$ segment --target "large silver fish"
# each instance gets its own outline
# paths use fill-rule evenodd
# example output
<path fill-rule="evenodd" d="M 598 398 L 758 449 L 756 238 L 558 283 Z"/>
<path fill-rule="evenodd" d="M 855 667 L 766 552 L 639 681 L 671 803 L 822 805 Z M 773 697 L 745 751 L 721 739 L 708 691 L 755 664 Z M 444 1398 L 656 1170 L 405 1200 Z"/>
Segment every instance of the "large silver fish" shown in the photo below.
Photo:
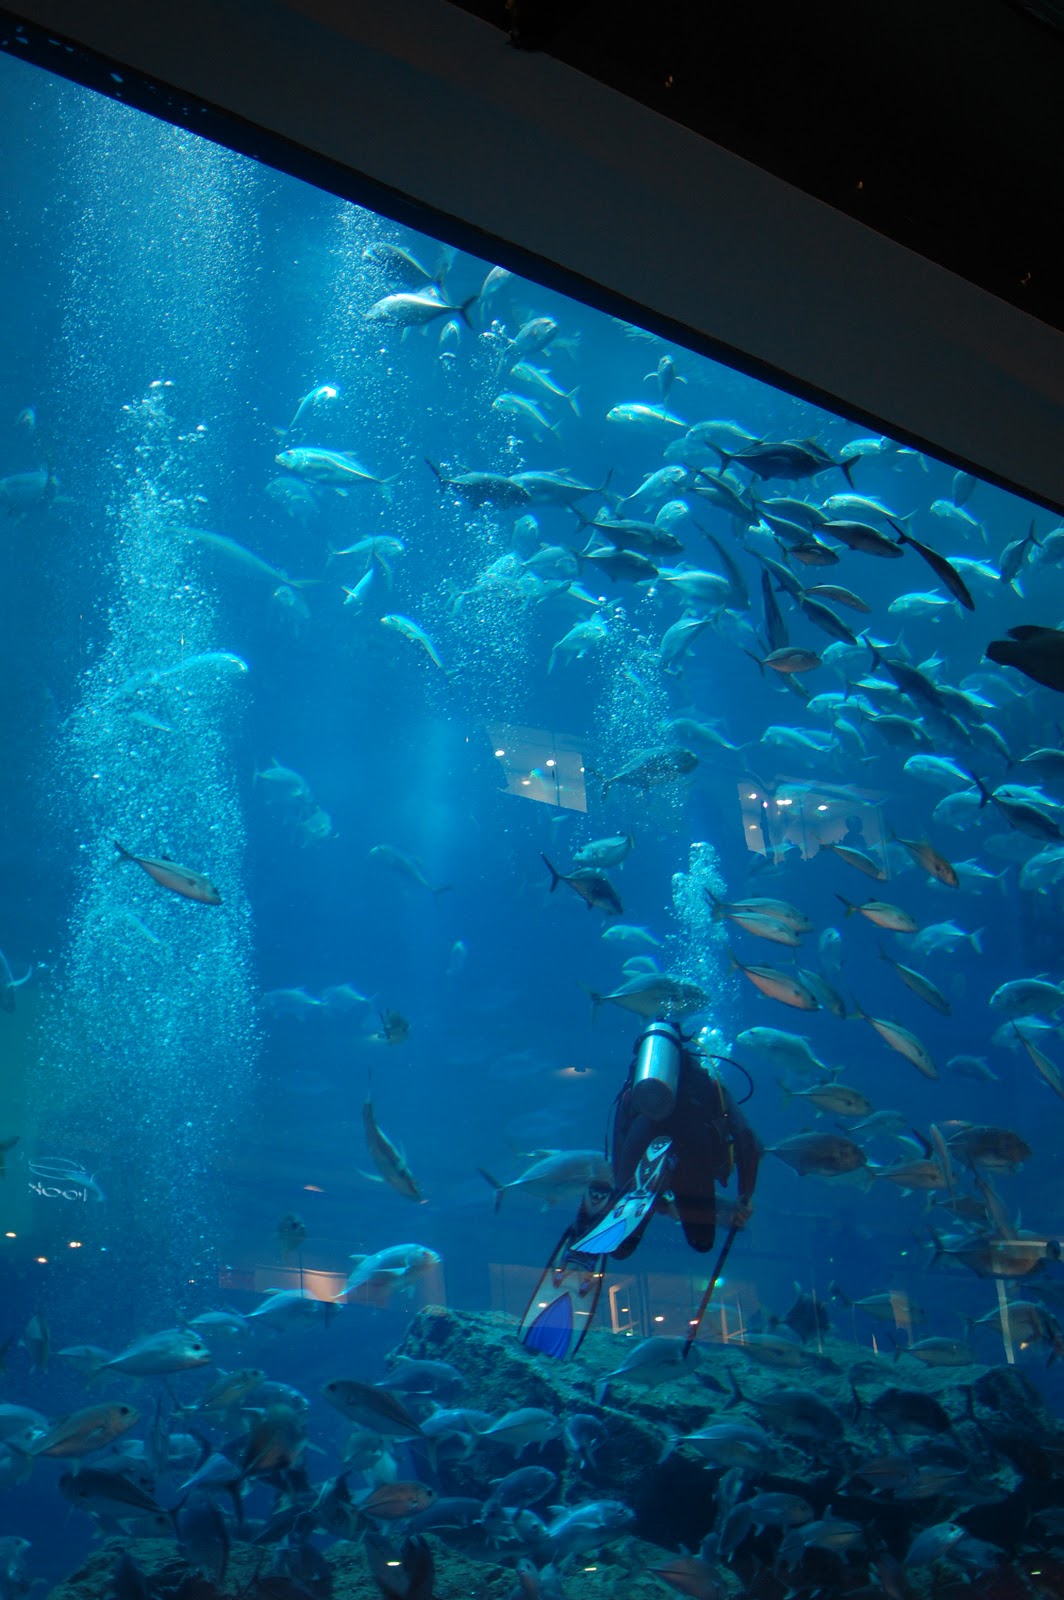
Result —
<path fill-rule="evenodd" d="M 114 844 L 122 860 L 135 862 L 158 884 L 186 898 L 202 903 L 217 906 L 223 902 L 217 889 L 205 875 L 182 865 L 167 857 L 159 858 L 141 857 L 129 851 L 115 839 Z"/>
<path fill-rule="evenodd" d="M 378 1125 L 371 1098 L 368 1093 L 363 1105 L 363 1124 L 367 1147 L 382 1180 L 400 1194 L 420 1204 L 425 1203 L 405 1157 Z"/>

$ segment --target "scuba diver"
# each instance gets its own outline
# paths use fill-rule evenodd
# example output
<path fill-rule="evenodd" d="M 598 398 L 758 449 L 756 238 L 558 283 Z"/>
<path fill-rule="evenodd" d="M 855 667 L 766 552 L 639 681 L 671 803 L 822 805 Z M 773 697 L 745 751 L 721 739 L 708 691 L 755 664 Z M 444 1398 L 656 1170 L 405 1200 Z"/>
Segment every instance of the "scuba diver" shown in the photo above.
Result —
<path fill-rule="evenodd" d="M 700 1254 L 713 1250 L 718 1218 L 717 1184 L 725 1186 L 735 1171 L 739 1196 L 728 1204 L 729 1227 L 698 1312 L 689 1328 L 684 1355 L 692 1344 L 737 1232 L 746 1224 L 756 1182 L 761 1149 L 759 1141 L 710 1063 L 728 1058 L 703 1056 L 673 1022 L 656 1020 L 637 1038 L 627 1079 L 616 1100 L 608 1143 L 614 1188 L 588 1188 L 575 1219 L 559 1240 L 522 1320 L 519 1336 L 528 1349 L 563 1358 L 575 1353 L 591 1323 L 603 1281 L 605 1257 L 623 1260 L 635 1251 L 655 1211 L 668 1211 L 678 1219 L 688 1244 Z"/>

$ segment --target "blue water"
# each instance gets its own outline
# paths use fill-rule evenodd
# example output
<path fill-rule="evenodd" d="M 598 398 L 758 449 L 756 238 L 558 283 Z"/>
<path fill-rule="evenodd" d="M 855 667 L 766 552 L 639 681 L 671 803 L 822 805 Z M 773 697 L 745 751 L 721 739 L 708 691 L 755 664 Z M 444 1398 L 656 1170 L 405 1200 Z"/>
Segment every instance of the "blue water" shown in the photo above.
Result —
<path fill-rule="evenodd" d="M 457 307 L 478 294 L 491 265 L 8 59 L 0 58 L 4 139 L 0 452 L 3 879 L 0 944 L 18 986 L 1 1021 L 0 1140 L 16 1137 L 0 1187 L 1 1337 L 11 1340 L 0 1399 L 51 1417 L 129 1391 L 113 1376 L 90 1389 L 58 1359 L 34 1371 L 23 1339 L 32 1316 L 46 1318 L 54 1350 L 90 1342 L 112 1350 L 209 1309 L 253 1310 L 269 1289 L 299 1287 L 299 1253 L 283 1253 L 275 1229 L 290 1211 L 304 1220 L 303 1283 L 324 1299 L 341 1291 L 351 1256 L 416 1241 L 441 1258 L 410 1290 L 313 1327 L 214 1351 L 218 1366 L 254 1363 L 312 1396 L 340 1371 L 373 1379 L 421 1303 L 518 1315 L 574 1201 L 546 1213 L 514 1194 L 495 1212 L 480 1167 L 506 1182 L 542 1150 L 599 1147 L 642 1018 L 608 1003 L 594 1019 L 587 992 L 616 988 L 625 956 L 649 953 L 708 997 L 684 1022 L 754 1079 L 746 1114 L 766 1147 L 823 1122 L 781 1090 L 811 1083 L 736 1040 L 754 1026 L 806 1034 L 819 1058 L 921 1137 L 950 1119 L 1016 1129 L 1034 1150 L 1018 1174 L 991 1175 L 1009 1217 L 1050 1240 L 1064 1233 L 1054 1174 L 1061 1106 L 987 999 L 1006 980 L 1061 972 L 1058 889 L 1020 887 L 1021 855 L 1041 848 L 990 804 L 956 828 L 930 819 L 939 798 L 849 701 L 818 710 L 748 657 L 765 653 L 757 553 L 782 560 L 777 542 L 681 487 L 683 563 L 721 571 L 707 528 L 742 567 L 751 607 L 692 606 L 710 620 L 677 673 L 662 670 L 658 643 L 685 608 L 664 582 L 613 582 L 585 566 L 577 596 L 534 576 L 536 545 L 582 549 L 586 535 L 565 508 L 471 504 L 432 475 L 566 469 L 600 492 L 578 501 L 586 518 L 634 493 L 687 428 L 608 421 L 617 404 L 663 405 L 652 374 L 667 354 L 680 377 L 663 402 L 686 425 L 717 418 L 771 440 L 815 438 L 832 459 L 860 439 L 853 490 L 882 500 L 938 553 L 988 564 L 968 577 L 976 606 L 902 617 L 888 608 L 903 594 L 946 591 L 914 551 L 889 561 L 842 549 L 837 566 L 791 566 L 799 581 L 852 587 L 871 609 L 837 613 L 942 685 L 968 687 L 1014 758 L 1058 739 L 1056 694 L 982 661 L 985 644 L 1019 622 L 1053 623 L 1064 608 L 1060 569 L 1033 547 L 1011 587 L 995 575 L 1003 550 L 1033 525 L 1043 543 L 1056 520 L 987 483 L 959 486 L 953 467 L 512 275 L 468 312 L 407 329 L 364 315 L 399 285 L 373 249 L 402 244 Z M 751 1223 L 737 1242 L 720 1295 L 733 1316 L 785 1311 L 796 1281 L 819 1295 L 904 1290 L 927 1309 L 926 1332 L 953 1335 L 997 1304 L 997 1282 L 959 1269 L 928 1272 L 930 1232 L 956 1225 L 879 1178 L 867 1189 L 797 1174 L 766 1154 Z M 796 903 L 812 922 L 799 963 L 816 969 L 822 930 L 841 931 L 846 1020 L 760 998 L 728 959 L 791 970 L 790 951 L 712 918 L 703 888 L 729 900 L 761 894 Z M 706 1277 L 673 1223 L 658 1219 L 619 1282 L 615 1331 L 684 1333 Z M 80 1511 L 58 1533 L 55 1463 L 0 1493 L 0 1532 L 31 1539 L 30 1574 L 52 1580 L 71 1570 L 94 1530 Z M 661 941 L 653 951 L 601 941 L 609 920 L 548 877 L 589 840 L 630 833 L 635 847 L 611 877 L 631 922 Z M 996 875 L 944 890 L 892 845 L 880 884 L 815 845 L 826 816 L 836 841 L 854 815 L 867 845 L 896 833 Z M 655 789 L 602 784 L 640 750 L 672 744 L 674 716 L 711 724 L 736 750 L 698 744 L 693 776 Z M 843 909 L 836 896 L 898 903 L 922 926 L 953 921 L 982 940 L 924 956 Z M 426 1202 L 421 1208 L 369 1178 L 361 1106 L 370 1082 L 380 1124 L 405 1153 Z M 199 905 L 114 862 L 114 839 L 139 856 L 170 856 L 211 878 L 223 904 Z M 518 329 L 547 316 L 558 329 L 535 360 L 581 409 L 500 376 Z M 301 447 L 351 452 L 379 483 L 307 487 L 274 457 Z M 850 491 L 838 467 L 793 484 L 734 467 L 732 487 L 811 501 Z M 853 1015 L 854 1007 L 914 1030 L 937 1066 L 932 1082 Z M 985 746 L 933 744 L 994 784 L 1029 781 Z M 896 980 L 879 946 L 931 976 L 953 1009 L 941 1017 Z M 814 697 L 873 673 L 868 650 L 798 678 Z M 594 614 L 606 638 L 547 672 L 553 646 Z M 536 400 L 554 431 L 540 435 L 492 405 L 502 391 Z M 791 643 L 822 654 L 832 642 L 781 595 Z M 772 725 L 822 734 L 822 753 L 762 742 Z M 1038 1350 L 1017 1357 L 1053 1406 L 1064 1396 Z M 370 854 L 388 844 L 423 863 L 427 889 Z M 341 1430 L 315 1397 L 314 1424 L 332 1472 Z M 386 561 L 334 553 L 371 537 L 402 541 Z M 775 864 L 762 845 L 780 843 L 788 803 L 802 850 Z M 984 1057 L 997 1081 L 975 1082 L 946 1068 L 955 1055 Z M 380 620 L 394 614 L 418 624 L 442 662 Z M 866 1152 L 878 1166 L 922 1152 L 881 1137 Z M 319 997 L 347 983 L 364 999 L 343 1012 Z M 1064 1063 L 1053 1005 L 1039 1048 Z M 400 1044 L 378 1038 L 387 1010 L 410 1023 Z M 832 1317 L 870 1349 L 872 1329 L 835 1308 Z M 1001 1336 L 979 1333 L 980 1361 L 1002 1361 Z M 300 399 L 322 384 L 333 389 L 289 429 Z M 164 1392 L 150 1379 L 134 1398 L 146 1417 Z M 276 991 L 303 990 L 305 1015 L 287 1015 Z M 301 777 L 302 789 L 263 776 L 273 760 Z M 184 1401 L 204 1382 L 193 1372 L 172 1379 Z M 1042 814 L 1055 824 L 1061 796 L 1047 783 Z"/>

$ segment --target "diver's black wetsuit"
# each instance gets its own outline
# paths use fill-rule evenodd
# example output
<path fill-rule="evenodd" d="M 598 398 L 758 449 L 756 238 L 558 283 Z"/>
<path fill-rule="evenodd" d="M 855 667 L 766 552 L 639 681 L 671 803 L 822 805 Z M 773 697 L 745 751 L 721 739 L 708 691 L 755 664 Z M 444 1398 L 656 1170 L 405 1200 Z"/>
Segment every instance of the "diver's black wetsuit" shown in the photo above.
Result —
<path fill-rule="evenodd" d="M 613 1202 L 632 1185 L 638 1165 L 653 1140 L 662 1137 L 672 1141 L 662 1191 L 670 1193 L 688 1245 L 702 1254 L 711 1250 L 715 1241 L 717 1209 L 715 1184 L 726 1185 L 734 1169 L 737 1175 L 739 1208 L 748 1208 L 755 1190 L 761 1145 L 730 1094 L 715 1074 L 700 1065 L 698 1057 L 685 1050 L 682 1054 L 674 1111 L 660 1121 L 638 1113 L 631 1102 L 635 1061 L 616 1104 L 610 1148 L 614 1180 Z M 654 1211 L 663 1207 L 661 1195 L 644 1220 L 611 1254 L 619 1260 L 628 1257 L 636 1248 Z M 595 1218 L 582 1207 L 575 1231 L 577 1238 Z"/>
<path fill-rule="evenodd" d="M 711 1064 L 719 1059 L 689 1049 L 677 1025 L 657 1020 L 638 1038 L 626 1082 L 615 1104 L 610 1140 L 613 1188 L 592 1185 L 585 1191 L 577 1217 L 558 1241 L 521 1320 L 519 1337 L 527 1349 L 561 1360 L 577 1352 L 596 1310 L 607 1256 L 622 1260 L 633 1254 L 655 1210 L 670 1209 L 680 1221 L 687 1243 L 700 1254 L 712 1250 L 717 1229 L 716 1184 L 726 1185 L 735 1172 L 739 1195 L 730 1204 L 727 1230 L 696 1315 L 690 1321 L 682 1352 L 685 1357 L 693 1344 L 739 1228 L 745 1224 L 755 1187 L 760 1155 L 759 1142 Z M 668 1105 L 673 1108 L 660 1120 L 646 1115 L 646 1108 Z"/>

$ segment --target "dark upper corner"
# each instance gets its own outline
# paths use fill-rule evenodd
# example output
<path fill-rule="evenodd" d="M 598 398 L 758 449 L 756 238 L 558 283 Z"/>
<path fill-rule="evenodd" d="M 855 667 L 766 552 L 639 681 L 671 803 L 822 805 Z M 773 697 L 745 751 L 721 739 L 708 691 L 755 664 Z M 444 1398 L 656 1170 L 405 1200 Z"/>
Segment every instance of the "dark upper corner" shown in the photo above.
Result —
<path fill-rule="evenodd" d="M 1059 90 L 1064 62 L 1064 0 L 863 0 L 859 6 L 824 0 L 817 6 L 725 4 L 718 0 L 451 0 L 504 32 L 517 48 L 541 51 L 689 128 L 1055 327 L 1064 331 L 1064 276 L 1057 236 L 1064 178 L 1064 124 L 1059 116 Z"/>

